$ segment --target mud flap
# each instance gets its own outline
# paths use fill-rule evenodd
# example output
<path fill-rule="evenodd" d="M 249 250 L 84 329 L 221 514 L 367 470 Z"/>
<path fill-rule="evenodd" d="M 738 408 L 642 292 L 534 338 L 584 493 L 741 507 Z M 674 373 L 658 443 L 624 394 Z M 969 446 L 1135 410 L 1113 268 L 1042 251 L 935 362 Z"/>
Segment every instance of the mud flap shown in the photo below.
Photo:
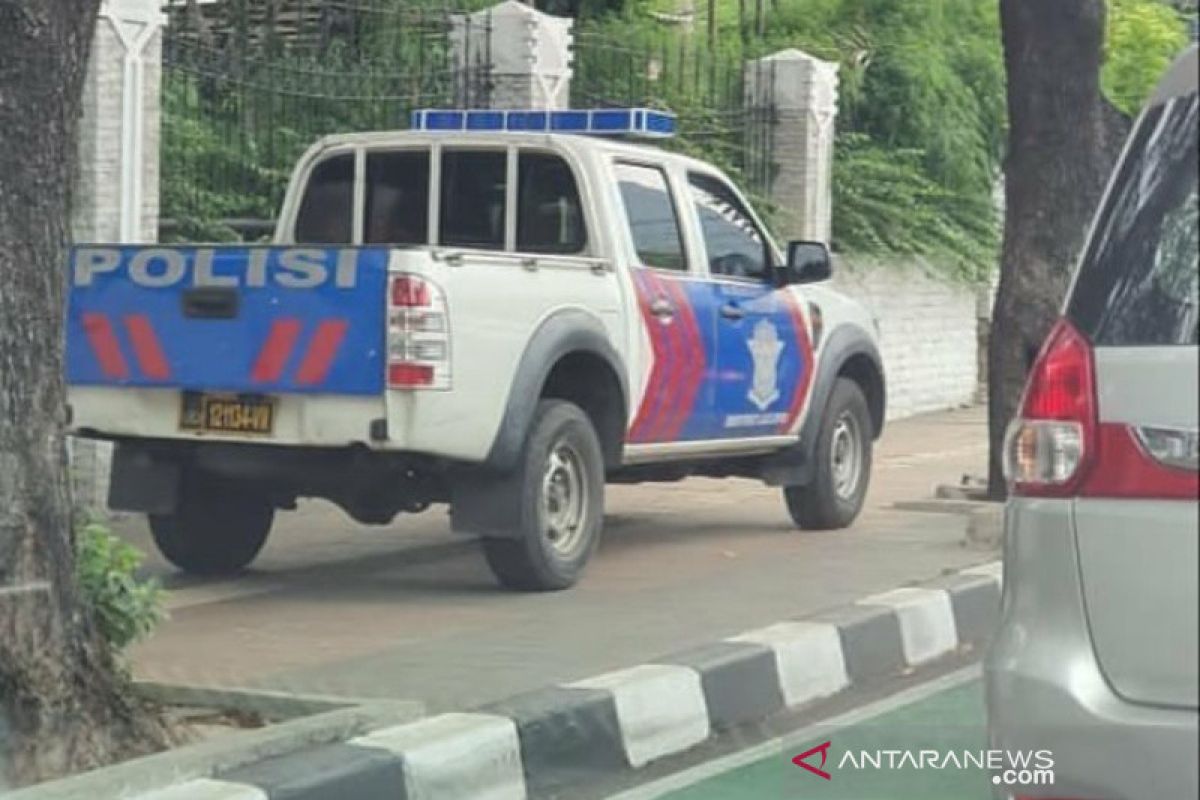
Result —
<path fill-rule="evenodd" d="M 175 461 L 156 458 L 146 450 L 124 444 L 118 444 L 113 455 L 108 500 L 109 509 L 116 511 L 130 511 L 161 515 L 173 513 L 178 505 L 182 472 L 181 465 Z"/>

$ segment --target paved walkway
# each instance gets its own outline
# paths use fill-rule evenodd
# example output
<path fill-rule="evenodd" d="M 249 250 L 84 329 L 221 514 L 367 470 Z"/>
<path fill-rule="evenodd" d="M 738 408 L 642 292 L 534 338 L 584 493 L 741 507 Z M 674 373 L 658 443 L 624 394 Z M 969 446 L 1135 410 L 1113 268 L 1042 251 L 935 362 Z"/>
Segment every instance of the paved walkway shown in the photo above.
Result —
<path fill-rule="evenodd" d="M 305 503 L 297 513 L 281 514 L 270 542 L 252 572 L 235 580 L 199 581 L 174 575 L 155 554 L 149 558 L 147 570 L 164 577 L 170 589 L 171 620 L 132 653 L 136 676 L 171 682 L 247 686 L 363 697 L 382 696 L 422 700 L 433 710 L 467 708 L 550 683 L 566 682 L 651 659 L 681 649 L 994 558 L 962 547 L 964 517 L 895 510 L 894 501 L 928 498 L 936 484 L 957 482 L 963 473 L 980 474 L 985 464 L 985 424 L 982 409 L 966 409 L 891 423 L 880 446 L 866 510 L 853 529 L 806 534 L 792 527 L 779 492 L 750 481 L 687 480 L 678 484 L 610 487 L 605 539 L 582 584 L 569 592 L 531 595 L 498 590 L 473 542 L 450 536 L 444 508 L 402 518 L 382 529 L 357 526 L 326 503 Z M 134 519 L 121 526 L 125 536 L 149 549 L 145 525 Z"/>

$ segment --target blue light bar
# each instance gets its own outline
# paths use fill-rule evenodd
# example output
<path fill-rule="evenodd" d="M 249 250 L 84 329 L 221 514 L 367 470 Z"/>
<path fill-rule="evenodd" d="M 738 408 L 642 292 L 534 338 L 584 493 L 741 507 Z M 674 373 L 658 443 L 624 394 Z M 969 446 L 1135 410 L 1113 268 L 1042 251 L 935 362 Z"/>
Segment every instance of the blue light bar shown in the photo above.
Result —
<path fill-rule="evenodd" d="M 411 128 L 418 131 L 435 132 L 544 132 L 656 138 L 667 138 L 675 135 L 676 121 L 674 114 L 651 109 L 636 108 L 553 111 L 535 110 L 458 110 L 424 109 L 412 111 Z"/>

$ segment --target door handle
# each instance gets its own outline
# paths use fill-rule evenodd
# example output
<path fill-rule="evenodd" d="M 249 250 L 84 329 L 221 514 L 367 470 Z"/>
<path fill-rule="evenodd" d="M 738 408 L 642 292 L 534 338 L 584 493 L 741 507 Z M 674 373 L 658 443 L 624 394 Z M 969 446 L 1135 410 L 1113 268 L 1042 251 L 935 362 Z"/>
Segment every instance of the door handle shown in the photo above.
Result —
<path fill-rule="evenodd" d="M 721 316 L 727 319 L 734 320 L 739 320 L 744 318 L 746 312 L 739 306 L 733 303 L 729 303 L 722 306 L 720 310 Z"/>
<path fill-rule="evenodd" d="M 670 301 L 662 297 L 654 299 L 650 306 L 650 310 L 653 315 L 662 318 L 669 318 L 675 315 L 675 307 Z"/>

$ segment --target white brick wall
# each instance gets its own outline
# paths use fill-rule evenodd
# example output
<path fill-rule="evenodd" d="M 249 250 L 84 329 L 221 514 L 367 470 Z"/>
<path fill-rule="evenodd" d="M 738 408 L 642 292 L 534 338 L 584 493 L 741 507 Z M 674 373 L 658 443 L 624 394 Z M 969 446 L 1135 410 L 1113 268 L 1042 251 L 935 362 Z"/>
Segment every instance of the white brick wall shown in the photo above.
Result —
<path fill-rule="evenodd" d="M 836 259 L 834 286 L 865 305 L 879 322 L 880 343 L 888 390 L 887 418 L 893 419 L 960 406 L 974 401 L 979 380 L 977 289 L 938 278 L 925 264 L 915 259 L 908 263 L 888 263 L 855 255 Z"/>

